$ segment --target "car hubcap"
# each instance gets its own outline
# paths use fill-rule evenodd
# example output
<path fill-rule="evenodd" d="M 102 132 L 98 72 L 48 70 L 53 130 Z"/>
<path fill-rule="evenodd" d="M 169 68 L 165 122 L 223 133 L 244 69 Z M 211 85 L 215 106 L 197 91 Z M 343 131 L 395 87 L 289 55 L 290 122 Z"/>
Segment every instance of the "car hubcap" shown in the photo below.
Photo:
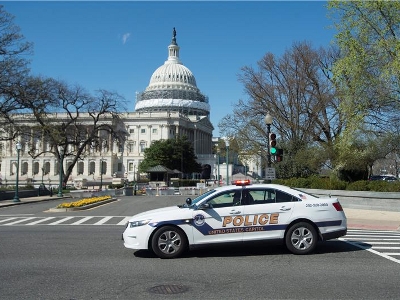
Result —
<path fill-rule="evenodd" d="M 311 247 L 313 243 L 313 236 L 311 232 L 308 228 L 302 227 L 301 227 L 294 230 L 291 236 L 291 242 L 294 247 L 299 250 L 305 250 Z"/>
<path fill-rule="evenodd" d="M 179 250 L 179 249 L 181 245 L 181 239 L 180 235 L 176 232 L 172 231 L 167 231 L 163 233 L 159 236 L 158 242 L 158 246 L 161 251 L 167 254 L 171 254 L 174 253 Z"/>

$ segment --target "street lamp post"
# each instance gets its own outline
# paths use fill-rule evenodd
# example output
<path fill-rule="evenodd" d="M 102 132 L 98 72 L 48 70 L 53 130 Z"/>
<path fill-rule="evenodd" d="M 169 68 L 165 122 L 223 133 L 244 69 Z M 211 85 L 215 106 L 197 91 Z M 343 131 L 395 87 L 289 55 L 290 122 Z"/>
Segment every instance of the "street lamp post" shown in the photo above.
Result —
<path fill-rule="evenodd" d="M 17 162 L 16 179 L 16 183 L 15 196 L 13 200 L 13 202 L 20 202 L 19 195 L 18 195 L 19 177 L 19 167 L 20 155 L 20 151 L 22 147 L 21 143 L 18 141 L 16 145 L 17 155 Z"/>
<path fill-rule="evenodd" d="M 271 161 L 270 144 L 270 140 L 271 126 L 273 122 L 273 119 L 269 112 L 268 112 L 264 119 L 265 123 L 267 126 L 267 137 L 268 141 L 267 146 L 267 167 L 270 168 L 271 168 Z M 268 181 L 271 183 L 271 180 Z"/>
<path fill-rule="evenodd" d="M 48 182 L 50 193 L 51 198 L 53 194 L 53 189 L 51 185 L 51 180 L 52 179 L 48 178 Z"/>
<path fill-rule="evenodd" d="M 42 174 L 42 176 L 41 183 L 43 187 L 44 181 L 43 183 L 44 171 L 44 167 L 41 168 Z"/>
<path fill-rule="evenodd" d="M 61 145 L 58 148 L 60 156 L 60 160 L 59 177 L 59 188 L 57 196 L 59 197 L 63 197 L 63 193 L 62 192 L 63 188 L 62 184 L 63 178 L 63 162 L 64 150 Z"/>
<path fill-rule="evenodd" d="M 225 142 L 226 144 L 226 165 L 227 169 L 226 178 L 226 185 L 229 185 L 229 146 L 230 144 L 228 139 L 227 138 Z"/>
<path fill-rule="evenodd" d="M 102 191 L 103 179 L 103 158 L 101 158 L 100 161 L 100 191 Z"/>
<path fill-rule="evenodd" d="M 220 186 L 220 157 L 219 148 L 217 148 L 217 174 L 218 186 Z"/>

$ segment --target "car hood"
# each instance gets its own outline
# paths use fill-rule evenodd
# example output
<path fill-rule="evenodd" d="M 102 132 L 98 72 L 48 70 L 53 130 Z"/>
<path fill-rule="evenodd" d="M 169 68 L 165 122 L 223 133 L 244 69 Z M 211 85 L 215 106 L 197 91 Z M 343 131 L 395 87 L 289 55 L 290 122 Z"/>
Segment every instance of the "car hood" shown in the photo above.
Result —
<path fill-rule="evenodd" d="M 173 206 L 169 206 L 171 207 L 167 207 L 146 211 L 135 215 L 129 220 L 136 220 L 149 219 L 147 218 L 153 219 L 158 217 L 159 216 L 163 216 L 164 219 L 166 214 L 178 214 L 176 213 L 183 211 L 181 210 L 186 210 L 190 209 L 186 207 Z"/>

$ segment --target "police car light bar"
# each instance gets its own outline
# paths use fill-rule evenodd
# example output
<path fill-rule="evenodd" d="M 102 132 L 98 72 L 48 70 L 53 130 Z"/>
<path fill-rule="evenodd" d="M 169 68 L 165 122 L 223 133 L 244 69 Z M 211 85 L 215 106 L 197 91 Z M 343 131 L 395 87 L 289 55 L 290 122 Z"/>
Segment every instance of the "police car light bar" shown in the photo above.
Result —
<path fill-rule="evenodd" d="M 246 180 L 235 180 L 234 183 L 236 186 L 243 186 L 250 185 L 250 180 L 248 179 L 244 179 Z"/>

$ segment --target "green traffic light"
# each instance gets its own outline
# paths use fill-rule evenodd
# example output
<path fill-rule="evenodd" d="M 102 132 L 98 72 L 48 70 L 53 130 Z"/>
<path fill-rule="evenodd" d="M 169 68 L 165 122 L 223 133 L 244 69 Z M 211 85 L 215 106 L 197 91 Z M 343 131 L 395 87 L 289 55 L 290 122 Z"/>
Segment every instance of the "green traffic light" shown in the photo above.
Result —
<path fill-rule="evenodd" d="M 274 155 L 277 154 L 277 149 L 273 147 L 271 147 L 270 150 L 270 154 Z"/>

